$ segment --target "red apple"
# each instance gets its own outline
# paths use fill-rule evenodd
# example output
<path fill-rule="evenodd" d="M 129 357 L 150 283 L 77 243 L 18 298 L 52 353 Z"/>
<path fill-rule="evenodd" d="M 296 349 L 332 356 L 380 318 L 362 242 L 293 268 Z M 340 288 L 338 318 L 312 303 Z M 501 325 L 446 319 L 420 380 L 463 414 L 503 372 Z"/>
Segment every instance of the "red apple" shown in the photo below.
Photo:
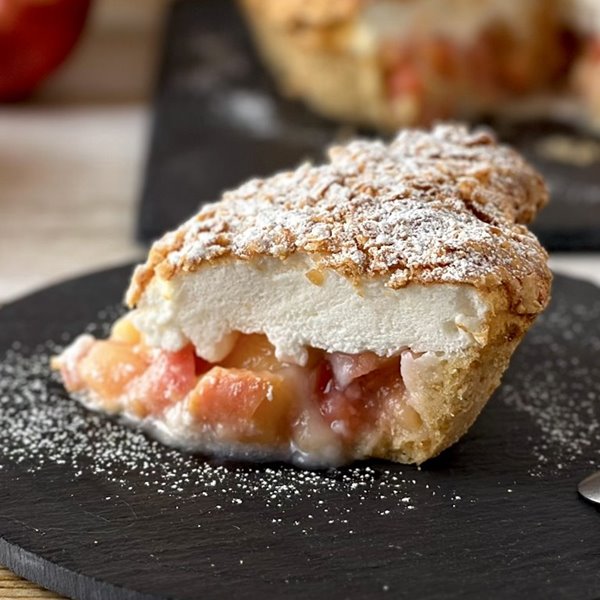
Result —
<path fill-rule="evenodd" d="M 31 92 L 63 62 L 75 44 L 82 30 L 91 0 L 0 0 L 0 101 L 10 101 L 24 98 Z"/>

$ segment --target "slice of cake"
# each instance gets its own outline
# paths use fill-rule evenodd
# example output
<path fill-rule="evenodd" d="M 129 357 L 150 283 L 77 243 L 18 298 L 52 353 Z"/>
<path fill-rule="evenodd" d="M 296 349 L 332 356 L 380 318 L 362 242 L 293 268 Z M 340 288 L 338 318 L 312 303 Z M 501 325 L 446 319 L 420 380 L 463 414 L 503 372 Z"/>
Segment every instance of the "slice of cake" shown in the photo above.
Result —
<path fill-rule="evenodd" d="M 115 324 L 108 341 L 82 335 L 53 362 L 69 390 L 94 409 L 123 416 L 159 433 L 166 442 L 189 449 L 229 456 L 288 460 L 307 466 L 335 465 L 369 456 L 419 464 L 442 451 L 467 431 L 498 384 L 515 347 L 548 301 L 551 277 L 543 248 L 525 226 L 548 199 L 541 177 L 510 148 L 499 145 L 487 132 L 440 125 L 432 131 L 404 130 L 389 145 L 379 141 L 356 141 L 329 150 L 329 162 L 318 167 L 310 164 L 260 180 L 253 180 L 227 194 L 154 244 L 145 263 L 135 269 L 126 299 L 132 311 Z"/>

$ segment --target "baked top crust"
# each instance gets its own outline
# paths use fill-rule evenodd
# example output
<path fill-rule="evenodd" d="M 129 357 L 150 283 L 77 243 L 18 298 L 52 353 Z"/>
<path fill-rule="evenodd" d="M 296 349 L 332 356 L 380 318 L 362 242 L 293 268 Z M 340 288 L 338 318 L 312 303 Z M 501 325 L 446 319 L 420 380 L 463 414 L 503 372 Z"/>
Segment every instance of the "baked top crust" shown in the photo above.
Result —
<path fill-rule="evenodd" d="M 166 280 L 224 259 L 254 260 L 266 256 L 283 259 L 299 253 L 308 256 L 319 268 L 334 270 L 359 283 L 366 278 L 383 278 L 390 288 L 399 288 L 411 283 L 465 283 L 483 290 L 505 289 L 508 309 L 519 314 L 538 314 L 548 302 L 551 276 L 546 263 L 547 255 L 536 238 L 522 223 L 529 223 L 549 198 L 541 176 L 514 151 L 500 144 L 485 130 L 470 131 L 463 126 L 439 125 L 431 131 L 404 130 L 390 143 L 360 140 L 329 149 L 329 162 L 320 166 L 305 164 L 293 171 L 283 172 L 266 179 L 255 179 L 224 195 L 221 201 L 206 206 L 195 216 L 153 244 L 146 263 L 136 268 L 126 299 L 134 307 L 155 275 Z"/>

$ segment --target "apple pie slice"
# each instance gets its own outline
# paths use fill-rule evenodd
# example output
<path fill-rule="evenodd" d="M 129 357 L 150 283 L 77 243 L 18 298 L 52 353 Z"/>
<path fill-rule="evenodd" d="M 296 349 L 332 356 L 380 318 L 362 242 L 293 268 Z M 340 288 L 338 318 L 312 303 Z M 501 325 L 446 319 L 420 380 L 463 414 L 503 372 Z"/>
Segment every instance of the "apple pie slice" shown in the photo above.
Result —
<path fill-rule="evenodd" d="M 511 149 L 498 145 L 490 134 L 442 124 L 431 131 L 405 130 L 390 143 L 358 140 L 329 150 L 329 162 L 318 167 L 310 164 L 263 179 L 255 179 L 230 192 L 154 244 L 144 265 L 136 267 L 126 298 L 132 310 L 114 324 L 109 340 L 98 340 L 83 334 L 54 361 L 68 389 L 94 409 L 126 417 L 159 435 L 165 442 L 188 449 L 227 456 L 287 460 L 306 466 L 336 465 L 368 456 L 421 464 L 460 438 L 471 425 L 498 384 L 516 345 L 548 301 L 551 278 L 544 249 L 525 226 L 548 199 L 541 177 Z"/>

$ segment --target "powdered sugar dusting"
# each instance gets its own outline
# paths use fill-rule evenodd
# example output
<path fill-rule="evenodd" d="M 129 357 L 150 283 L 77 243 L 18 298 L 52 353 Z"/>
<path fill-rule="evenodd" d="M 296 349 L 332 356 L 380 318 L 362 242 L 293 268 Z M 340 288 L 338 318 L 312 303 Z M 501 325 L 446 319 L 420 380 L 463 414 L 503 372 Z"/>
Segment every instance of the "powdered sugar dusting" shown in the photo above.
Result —
<path fill-rule="evenodd" d="M 267 179 L 255 179 L 224 195 L 221 202 L 204 207 L 199 214 L 155 244 L 145 266 L 138 271 L 129 293 L 129 302 L 135 303 L 155 271 L 167 278 L 179 271 L 195 270 L 205 262 L 228 256 L 246 260 L 261 255 L 283 258 L 299 252 L 310 255 L 325 268 L 334 269 L 350 277 L 384 276 L 391 287 L 400 287 L 412 281 L 485 284 L 511 281 L 516 294 L 521 283 L 529 277 L 547 280 L 546 255 L 534 236 L 521 223 L 529 222 L 548 199 L 541 177 L 513 151 L 497 144 L 490 135 L 481 131 L 471 132 L 461 127 L 439 126 L 431 132 L 403 130 L 390 145 L 379 141 L 357 141 L 329 150 L 330 163 L 319 166 L 307 164 Z"/>

